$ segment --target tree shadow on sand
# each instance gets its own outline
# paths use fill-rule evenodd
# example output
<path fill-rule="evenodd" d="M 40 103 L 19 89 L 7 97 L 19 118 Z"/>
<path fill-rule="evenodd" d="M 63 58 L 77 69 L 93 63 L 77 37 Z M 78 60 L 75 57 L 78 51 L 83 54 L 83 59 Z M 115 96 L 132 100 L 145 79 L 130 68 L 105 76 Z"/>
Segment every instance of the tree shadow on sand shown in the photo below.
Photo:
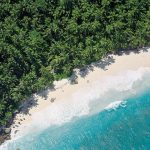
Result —
<path fill-rule="evenodd" d="M 92 63 L 91 65 L 81 68 L 78 74 L 82 77 L 84 78 L 92 71 L 94 71 L 94 67 L 100 68 L 104 70 L 107 70 L 107 66 L 108 66 L 115 62 L 115 58 L 114 60 L 113 56 L 110 55 L 106 57 L 100 61 L 96 62 L 97 63 Z"/>
<path fill-rule="evenodd" d="M 96 67 L 106 71 L 108 66 L 115 62 L 114 55 L 120 56 L 125 55 L 130 55 L 128 54 L 133 53 L 138 54 L 144 52 L 148 52 L 149 47 L 144 47 L 144 48 L 125 50 L 119 50 L 114 53 L 109 55 L 100 61 L 94 63 L 90 63 L 92 64 L 79 69 L 78 73 L 75 71 L 69 79 L 70 84 L 78 84 L 77 79 L 79 74 L 82 78 L 85 78 L 92 70 L 93 72 L 95 67 Z M 29 110 L 33 107 L 37 107 L 38 103 L 37 104 L 38 98 L 34 95 L 33 95 L 21 105 L 19 111 L 23 114 L 29 114 Z M 55 85 L 53 85 L 51 86 L 46 88 L 36 93 L 38 93 L 37 95 L 41 97 L 43 100 L 47 100 L 48 98 L 48 93 L 51 91 L 55 91 Z"/>
<path fill-rule="evenodd" d="M 38 97 L 40 97 L 44 100 L 47 100 L 48 98 L 48 93 L 51 91 L 55 91 L 55 89 L 54 85 L 51 85 L 51 86 L 44 89 L 38 92 L 36 93 L 38 94 L 34 94 L 27 99 L 27 100 L 22 103 L 22 105 L 20 105 L 19 110 L 20 112 L 18 113 L 25 114 L 29 114 L 30 116 L 29 111 L 29 110 L 33 108 L 33 107 L 37 107 L 38 105 Z"/>
<path fill-rule="evenodd" d="M 132 49 L 134 48 L 125 49 L 121 49 L 115 52 L 115 55 L 121 56 L 124 55 L 130 55 L 132 53 L 138 54 L 142 52 L 148 52 L 149 47 L 144 47 L 140 48 L 136 48 Z"/>
<path fill-rule="evenodd" d="M 91 65 L 84 67 L 80 69 L 78 74 L 82 77 L 84 78 L 92 71 L 94 71 L 94 67 L 101 68 L 101 69 L 106 71 L 108 66 L 115 62 L 114 56 L 115 55 L 120 56 L 125 55 L 130 55 L 132 53 L 138 54 L 144 52 L 148 52 L 149 47 L 144 47 L 142 48 L 130 49 L 122 50 L 124 49 L 120 50 L 119 50 L 113 53 L 114 55 L 110 54 L 111 55 L 109 55 L 100 61 L 93 63 Z"/>

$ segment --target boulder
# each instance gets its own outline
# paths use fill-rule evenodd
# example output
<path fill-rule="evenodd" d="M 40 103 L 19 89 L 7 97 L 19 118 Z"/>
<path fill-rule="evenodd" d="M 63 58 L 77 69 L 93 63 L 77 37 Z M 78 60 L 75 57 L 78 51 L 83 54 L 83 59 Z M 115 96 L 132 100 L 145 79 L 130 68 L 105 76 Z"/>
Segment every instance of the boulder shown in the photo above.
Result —
<path fill-rule="evenodd" d="M 14 113 L 15 114 L 19 113 L 19 111 L 17 110 L 15 110 Z"/>
<path fill-rule="evenodd" d="M 78 84 L 78 81 L 77 80 L 73 80 L 72 79 L 71 84 Z"/>
<path fill-rule="evenodd" d="M 51 98 L 51 100 L 49 101 L 54 102 L 56 98 Z"/>
<path fill-rule="evenodd" d="M 11 132 L 11 128 L 4 128 L 4 132 L 5 134 L 9 134 Z"/>
<path fill-rule="evenodd" d="M 69 81 L 70 79 L 70 84 L 78 84 L 78 80 L 77 82 L 78 76 L 75 74 L 74 74 L 70 77 Z"/>

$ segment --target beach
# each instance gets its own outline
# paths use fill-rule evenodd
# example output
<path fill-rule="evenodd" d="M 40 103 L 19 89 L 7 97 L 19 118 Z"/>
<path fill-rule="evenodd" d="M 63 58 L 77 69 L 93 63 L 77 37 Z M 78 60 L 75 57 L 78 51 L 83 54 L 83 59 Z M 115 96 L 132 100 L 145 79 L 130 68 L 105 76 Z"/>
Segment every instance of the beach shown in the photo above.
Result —
<path fill-rule="evenodd" d="M 72 105 L 72 101 L 75 101 L 80 94 L 80 92 L 84 93 L 84 91 L 88 91 L 88 89 L 90 93 L 90 89 L 97 81 L 100 82 L 105 81 L 105 78 L 109 76 L 114 76 L 118 74 L 127 70 L 132 70 L 132 71 L 136 70 L 140 68 L 149 68 L 150 66 L 150 48 L 144 48 L 137 51 L 127 51 L 126 53 L 122 52 L 118 55 L 118 54 L 114 55 L 110 55 L 106 58 L 99 62 L 95 63 L 93 63 L 80 71 L 78 70 L 80 69 L 75 69 L 74 72 L 76 72 L 77 77 L 76 81 L 77 80 L 76 84 L 71 84 L 69 79 L 64 79 L 60 81 L 55 81 L 54 84 L 54 88 L 49 88 L 37 94 L 35 94 L 29 99 L 33 101 L 32 102 L 29 107 L 24 105 L 22 111 L 17 114 L 14 120 L 14 122 L 11 126 L 11 137 L 12 139 L 20 137 L 22 134 L 26 134 L 31 131 L 35 133 L 38 129 L 37 126 L 41 124 L 45 124 L 42 126 L 47 127 L 51 124 L 51 122 L 58 124 L 57 120 L 60 121 L 61 114 L 57 113 L 59 108 L 62 112 L 66 110 L 60 106 L 64 104 L 68 104 L 68 107 Z M 88 110 L 85 109 L 85 110 L 81 108 L 80 113 L 80 114 L 85 115 L 86 115 Z M 48 121 L 46 121 L 48 117 L 48 113 L 52 114 L 54 112 L 54 116 Z M 83 96 L 83 99 L 89 98 L 91 94 Z M 62 121 L 66 122 L 73 118 L 69 117 L 67 119 Z M 52 106 L 53 108 L 53 112 L 49 112 L 49 108 L 50 110 Z M 84 100 L 82 100 L 81 103 L 83 102 L 84 104 Z M 68 113 L 72 112 L 71 111 L 70 109 Z M 29 111 L 24 111 L 23 109 L 27 110 Z M 32 129 L 31 127 L 32 124 Z"/>

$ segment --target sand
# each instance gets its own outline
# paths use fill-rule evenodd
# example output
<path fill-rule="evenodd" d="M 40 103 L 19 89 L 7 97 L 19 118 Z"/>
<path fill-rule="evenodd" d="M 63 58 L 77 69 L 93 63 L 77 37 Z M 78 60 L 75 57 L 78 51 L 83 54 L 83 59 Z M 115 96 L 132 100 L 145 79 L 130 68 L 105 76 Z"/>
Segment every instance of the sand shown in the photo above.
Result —
<path fill-rule="evenodd" d="M 55 81 L 54 83 L 55 87 L 55 91 L 50 88 L 40 93 L 36 94 L 32 97 L 30 99 L 34 105 L 30 107 L 28 112 L 26 113 L 20 113 L 16 115 L 14 122 L 11 127 L 11 138 L 14 138 L 20 134 L 18 133 L 23 133 L 28 126 L 28 125 L 32 123 L 33 119 L 33 116 L 35 116 L 35 114 L 48 108 L 52 105 L 57 105 L 57 103 L 61 101 L 63 104 L 63 101 L 71 99 L 74 92 L 78 90 L 78 91 L 94 82 L 97 80 L 102 80 L 107 76 L 114 75 L 125 70 L 135 70 L 141 67 L 150 67 L 150 48 L 145 48 L 135 52 L 129 51 L 125 53 L 121 53 L 120 55 L 110 55 L 102 61 L 101 62 L 93 63 L 89 66 L 88 66 L 80 72 L 78 69 L 74 69 L 78 77 L 77 82 L 78 80 L 78 84 L 70 84 L 69 80 L 68 79 L 64 79 L 60 81 Z M 42 125 L 42 121 L 41 119 L 41 123 Z M 27 105 L 26 108 L 28 107 Z"/>

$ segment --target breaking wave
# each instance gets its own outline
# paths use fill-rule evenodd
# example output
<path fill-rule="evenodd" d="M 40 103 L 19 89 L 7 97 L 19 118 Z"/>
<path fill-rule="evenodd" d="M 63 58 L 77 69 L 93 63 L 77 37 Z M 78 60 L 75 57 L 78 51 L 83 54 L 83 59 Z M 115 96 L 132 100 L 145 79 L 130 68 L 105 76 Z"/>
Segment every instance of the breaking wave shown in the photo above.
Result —
<path fill-rule="evenodd" d="M 138 94 L 140 90 L 141 91 L 148 87 L 150 82 L 145 81 L 144 79 L 149 77 L 150 73 L 150 69 L 148 68 L 138 68 L 140 69 L 134 71 L 130 70 L 122 72 L 117 75 L 113 76 L 109 76 L 105 77 L 106 78 L 102 80 L 98 80 L 89 84 L 88 83 L 86 87 L 83 87 L 74 92 L 74 93 L 71 98 L 72 99 L 64 99 L 62 98 L 61 100 L 57 101 L 43 110 L 40 111 L 32 115 L 32 122 L 23 130 L 19 132 L 18 131 L 18 136 L 22 136 L 29 133 L 33 132 L 35 133 L 51 126 L 61 125 L 67 122 L 70 122 L 73 118 L 88 115 L 92 115 L 104 110 L 115 110 L 119 107 L 125 107 L 127 102 L 123 100 Z M 13 140 L 6 142 L 0 147 L 0 150 L 8 149 L 7 148 L 7 144 L 13 142 Z"/>

